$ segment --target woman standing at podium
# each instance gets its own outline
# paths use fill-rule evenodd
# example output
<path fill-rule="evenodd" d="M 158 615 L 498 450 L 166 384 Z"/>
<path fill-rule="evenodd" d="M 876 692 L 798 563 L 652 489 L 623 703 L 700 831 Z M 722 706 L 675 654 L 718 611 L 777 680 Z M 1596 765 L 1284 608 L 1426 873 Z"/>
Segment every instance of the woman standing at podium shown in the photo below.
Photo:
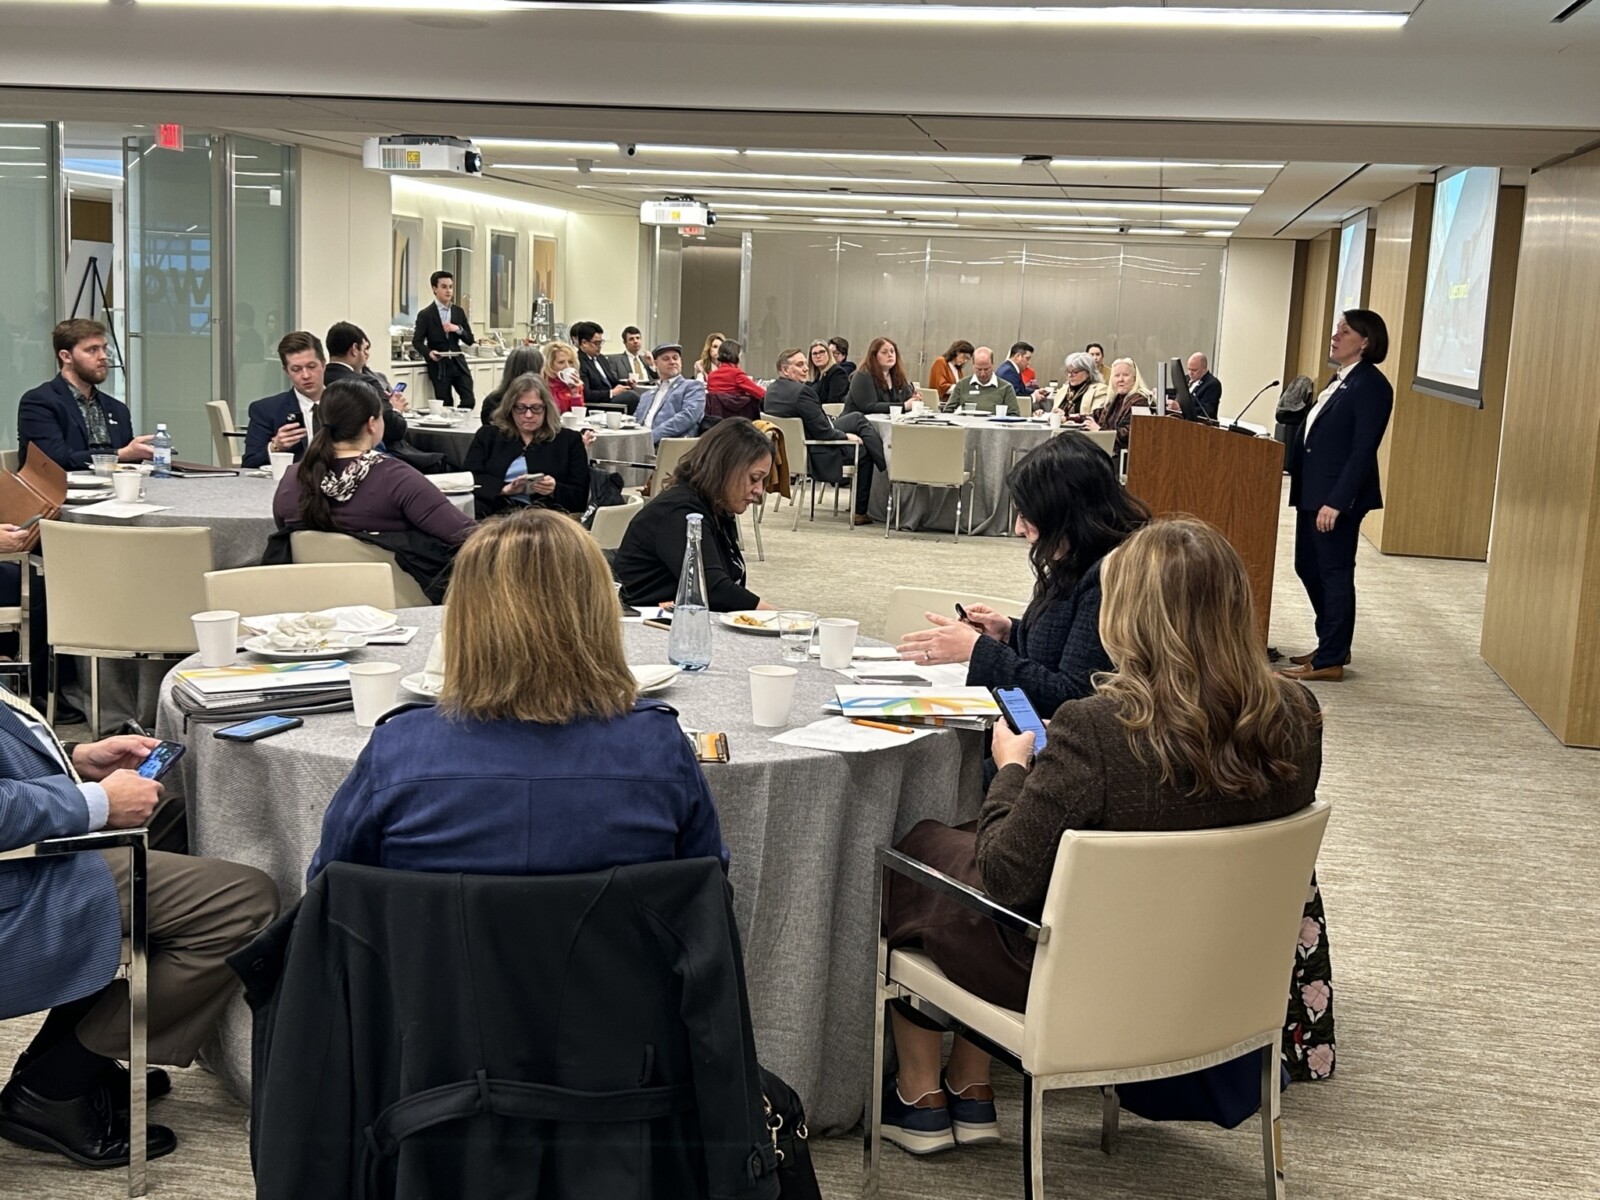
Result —
<path fill-rule="evenodd" d="M 1285 675 L 1307 681 L 1340 681 L 1350 660 L 1356 610 L 1355 563 L 1361 523 L 1368 511 L 1383 508 L 1377 454 L 1393 409 L 1393 388 L 1377 367 L 1386 357 L 1389 339 L 1384 319 L 1367 309 L 1346 310 L 1333 330 L 1329 357 L 1339 369 L 1287 441 L 1286 465 L 1291 477 L 1289 505 L 1296 510 L 1295 568 L 1314 609 L 1318 645 L 1313 653 L 1293 657 Z"/>

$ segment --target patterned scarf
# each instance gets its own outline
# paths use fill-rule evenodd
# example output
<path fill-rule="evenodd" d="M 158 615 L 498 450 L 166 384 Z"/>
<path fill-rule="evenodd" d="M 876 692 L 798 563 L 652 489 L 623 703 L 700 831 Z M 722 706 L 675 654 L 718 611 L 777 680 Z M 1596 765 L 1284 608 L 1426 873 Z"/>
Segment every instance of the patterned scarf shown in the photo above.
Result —
<path fill-rule="evenodd" d="M 353 460 L 346 460 L 352 464 L 342 471 L 329 470 L 320 481 L 320 491 L 334 503 L 344 503 L 352 499 L 358 487 L 366 478 L 375 464 L 383 458 L 376 450 L 368 450 Z"/>

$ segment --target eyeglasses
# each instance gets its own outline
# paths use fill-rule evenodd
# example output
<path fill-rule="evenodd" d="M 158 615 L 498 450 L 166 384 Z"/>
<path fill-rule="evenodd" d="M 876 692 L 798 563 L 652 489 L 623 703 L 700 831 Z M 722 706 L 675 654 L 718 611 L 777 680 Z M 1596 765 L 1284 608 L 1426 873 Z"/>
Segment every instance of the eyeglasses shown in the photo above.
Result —
<path fill-rule="evenodd" d="M 512 413 L 521 415 L 542 414 L 547 410 L 544 405 L 514 405 L 512 409 Z"/>

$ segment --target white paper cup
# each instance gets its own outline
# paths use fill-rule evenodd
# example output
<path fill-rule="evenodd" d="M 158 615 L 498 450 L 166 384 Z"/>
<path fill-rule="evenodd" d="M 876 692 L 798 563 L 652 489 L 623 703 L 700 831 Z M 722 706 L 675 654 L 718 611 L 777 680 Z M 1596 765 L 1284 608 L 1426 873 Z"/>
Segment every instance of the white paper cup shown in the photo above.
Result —
<path fill-rule="evenodd" d="M 841 670 L 850 667 L 854 647 L 859 629 L 859 621 L 839 618 L 824 618 L 817 621 L 816 632 L 820 646 L 820 664 L 824 669 Z"/>
<path fill-rule="evenodd" d="M 115 471 L 112 476 L 113 495 L 116 500 L 134 502 L 138 501 L 142 486 L 142 476 L 135 470 Z"/>
<path fill-rule="evenodd" d="M 273 480 L 281 480 L 294 460 L 294 454 L 288 451 L 274 452 L 269 452 L 269 466 Z"/>
<path fill-rule="evenodd" d="M 581 423 L 587 420 L 587 407 L 583 405 L 576 405 L 569 410 L 571 414 L 577 422 Z"/>
<path fill-rule="evenodd" d="M 605 416 L 607 428 L 613 430 L 621 429 L 624 414 L 620 412 L 608 412 Z"/>
<path fill-rule="evenodd" d="M 362 727 L 373 728 L 379 717 L 398 702 L 401 667 L 397 662 L 364 662 L 350 664 L 348 668 L 356 724 Z"/>
<path fill-rule="evenodd" d="M 926 406 L 924 401 L 920 400 L 913 400 L 911 404 L 910 414 L 914 417 L 921 416 L 925 410 Z"/>
<path fill-rule="evenodd" d="M 235 662 L 240 616 L 236 610 L 213 610 L 192 615 L 195 636 L 202 666 L 211 668 L 228 666 Z"/>
<path fill-rule="evenodd" d="M 1063 415 L 1061 411 L 1057 410 L 1052 410 L 1047 417 L 1049 427 L 1053 430 L 1060 430 L 1063 423 Z"/>
<path fill-rule="evenodd" d="M 782 727 L 788 725 L 798 673 L 796 668 L 777 665 L 756 665 L 749 668 L 753 722 L 759 727 Z"/>

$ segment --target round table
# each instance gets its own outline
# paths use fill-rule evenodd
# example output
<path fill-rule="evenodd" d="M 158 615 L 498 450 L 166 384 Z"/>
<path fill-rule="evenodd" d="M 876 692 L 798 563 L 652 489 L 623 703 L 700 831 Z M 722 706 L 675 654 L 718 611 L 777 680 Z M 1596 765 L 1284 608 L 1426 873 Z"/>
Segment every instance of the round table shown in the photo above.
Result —
<path fill-rule="evenodd" d="M 941 730 L 908 746 L 867 753 L 840 754 L 772 743 L 779 730 L 756 728 L 751 721 L 747 667 L 780 661 L 779 641 L 717 627 L 710 670 L 678 679 L 657 697 L 676 707 L 686 728 L 727 733 L 732 762 L 705 767 L 727 846 L 760 1059 L 800 1091 L 813 1129 L 843 1132 L 861 1117 L 869 1072 L 878 915 L 873 906 L 875 848 L 893 843 L 920 819 L 972 820 L 981 801 L 983 740 L 974 733 Z M 186 717 L 172 702 L 170 675 L 162 689 L 157 735 L 189 745 L 180 765 L 187 802 L 192 852 L 253 865 L 274 878 L 286 908 L 303 893 L 306 868 L 320 839 L 322 813 L 368 739 L 348 712 L 307 716 L 303 727 L 258 743 L 234 744 L 213 739 L 210 726 Z M 234 1000 L 221 1026 L 222 1059 L 212 1065 L 239 1095 L 249 1095 L 250 1015 L 242 999 Z M 440 608 L 403 610 L 400 620 L 421 630 L 405 647 L 369 647 L 349 657 L 398 661 L 406 673 L 421 670 L 444 612 Z M 812 663 L 800 668 L 791 728 L 817 721 L 841 676 Z M 665 663 L 668 633 L 632 623 L 624 628 L 627 657 L 634 664 Z"/>
<path fill-rule="evenodd" d="M 1004 484 L 1014 457 L 1048 440 L 1055 433 L 1043 419 L 1004 423 L 985 416 L 943 415 L 939 419 L 967 429 L 966 448 L 973 465 L 973 478 L 964 498 L 961 532 L 965 534 L 967 509 L 970 505 L 972 532 L 979 535 L 1004 536 L 1011 535 L 1009 501 Z M 953 531 L 955 527 L 956 491 L 903 484 L 899 489 L 896 504 L 901 529 Z M 888 472 L 874 474 L 868 513 L 880 522 L 886 519 L 889 494 Z M 885 416 L 872 416 L 883 438 L 886 458 L 892 462 L 893 429 L 901 422 Z"/>
<path fill-rule="evenodd" d="M 477 414 L 469 414 L 469 418 L 449 427 L 419 425 L 413 420 L 408 426 L 406 441 L 420 450 L 442 453 L 454 471 L 463 469 L 467 452 L 481 424 Z M 654 459 L 654 444 L 648 430 L 639 428 L 613 430 L 601 427 L 594 430 L 596 438 L 589 448 L 590 459 L 597 462 L 653 464 Z M 624 475 L 625 483 L 631 485 L 643 482 L 643 472 L 630 473 L 626 468 L 614 467 Z"/>

